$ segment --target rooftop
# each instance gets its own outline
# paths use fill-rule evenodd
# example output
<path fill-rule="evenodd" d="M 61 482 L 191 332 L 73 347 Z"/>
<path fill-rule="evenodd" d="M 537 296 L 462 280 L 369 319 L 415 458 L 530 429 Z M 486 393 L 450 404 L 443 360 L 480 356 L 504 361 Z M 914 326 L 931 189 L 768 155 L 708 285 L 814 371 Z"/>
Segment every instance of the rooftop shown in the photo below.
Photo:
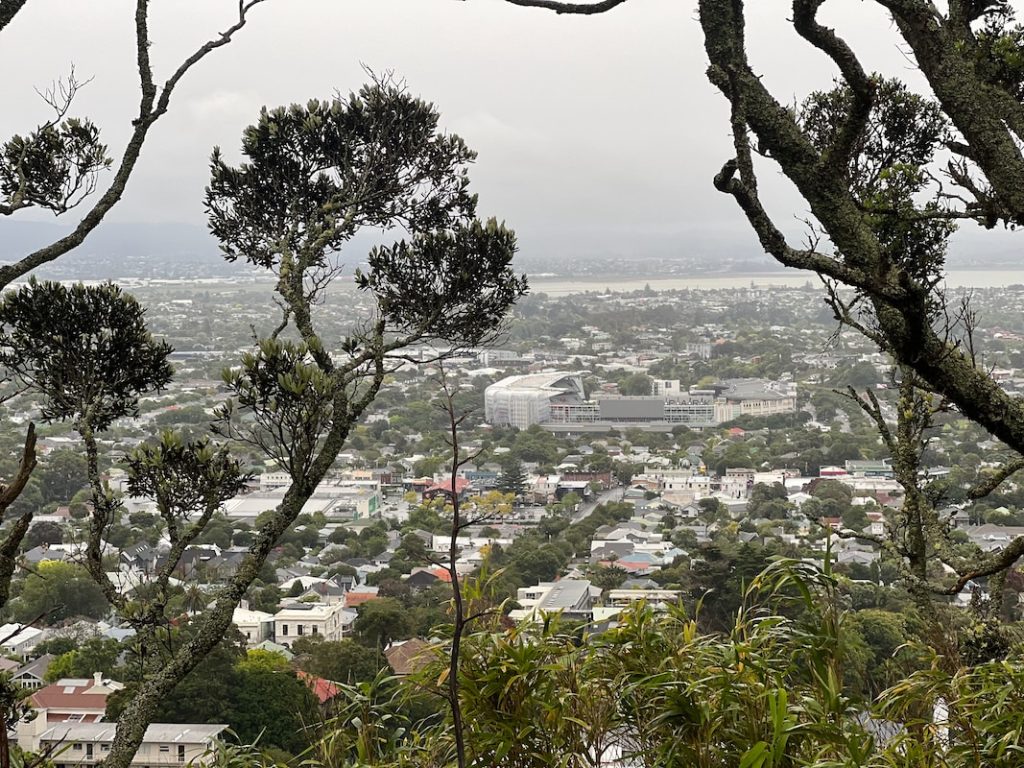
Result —
<path fill-rule="evenodd" d="M 181 724 L 153 723 L 147 729 L 143 738 L 143 743 L 180 743 L 203 744 L 213 739 L 228 728 L 228 724 Z M 60 740 L 66 742 L 93 742 L 112 741 L 115 734 L 117 723 L 62 723 L 49 729 L 42 734 L 41 740 Z"/>

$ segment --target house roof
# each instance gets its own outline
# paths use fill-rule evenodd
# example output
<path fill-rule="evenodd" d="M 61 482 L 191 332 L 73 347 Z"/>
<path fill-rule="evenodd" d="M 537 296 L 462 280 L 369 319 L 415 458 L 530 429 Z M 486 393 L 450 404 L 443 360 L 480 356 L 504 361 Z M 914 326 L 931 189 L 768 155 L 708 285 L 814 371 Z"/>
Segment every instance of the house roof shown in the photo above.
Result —
<path fill-rule="evenodd" d="M 349 608 L 355 607 L 369 601 L 378 599 L 379 595 L 375 592 L 349 591 L 345 596 L 345 606 Z"/>
<path fill-rule="evenodd" d="M 256 649 L 269 651 L 283 655 L 289 662 L 296 656 L 293 652 L 285 646 L 273 642 L 269 640 L 265 640 L 253 647 Z"/>
<path fill-rule="evenodd" d="M 330 681 L 310 674 L 299 669 L 296 674 L 299 679 L 306 683 L 309 688 L 317 698 L 322 705 L 337 696 L 341 689 L 339 685 Z"/>
<path fill-rule="evenodd" d="M 72 709 L 76 710 L 87 709 L 105 711 L 107 699 L 110 693 L 123 687 L 121 684 L 106 680 L 97 685 L 94 679 L 65 679 L 60 680 L 37 691 L 30 697 L 34 707 L 41 709 Z"/>
<path fill-rule="evenodd" d="M 29 662 L 22 666 L 12 673 L 12 678 L 25 677 L 35 677 L 41 680 L 55 657 L 51 654 L 45 654 Z"/>
<path fill-rule="evenodd" d="M 439 492 L 452 493 L 452 482 L 450 478 L 448 480 L 438 483 L 434 483 L 425 489 L 424 493 Z M 460 477 L 455 477 L 455 492 L 460 494 L 469 487 L 471 483 L 468 479 Z"/>
<path fill-rule="evenodd" d="M 428 651 L 432 648 L 431 644 L 423 640 L 414 638 L 400 643 L 395 643 L 385 651 L 385 656 L 393 671 L 398 675 L 408 675 L 416 671 L 429 662 Z"/>
<path fill-rule="evenodd" d="M 410 576 L 410 578 L 418 573 L 426 573 L 432 576 L 436 579 L 447 583 L 451 583 L 451 574 L 446 568 L 438 567 L 432 568 L 414 568 Z"/>
<path fill-rule="evenodd" d="M 147 728 L 143 737 L 143 743 L 164 743 L 205 744 L 228 728 L 228 724 L 179 724 L 153 723 Z M 54 726 L 41 735 L 41 741 L 82 742 L 101 742 L 113 740 L 117 723 L 110 722 L 86 723 L 71 723 L 65 722 Z"/>

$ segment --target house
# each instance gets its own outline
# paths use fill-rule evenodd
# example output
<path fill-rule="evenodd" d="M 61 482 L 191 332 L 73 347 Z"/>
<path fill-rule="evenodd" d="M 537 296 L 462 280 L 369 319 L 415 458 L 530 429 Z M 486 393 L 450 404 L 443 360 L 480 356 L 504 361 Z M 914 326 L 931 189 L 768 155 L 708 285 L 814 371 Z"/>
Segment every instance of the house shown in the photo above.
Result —
<path fill-rule="evenodd" d="M 101 673 L 95 673 L 93 678 L 63 678 L 52 684 L 41 688 L 30 696 L 30 702 L 37 711 L 37 717 L 52 723 L 89 723 L 101 721 L 106 711 L 107 699 L 109 695 L 124 688 L 122 683 L 108 679 L 104 679 Z"/>
<path fill-rule="evenodd" d="M 405 582 L 409 587 L 415 590 L 419 590 L 428 588 L 439 582 L 439 577 L 430 570 L 425 568 L 416 570 L 408 576 Z"/>
<path fill-rule="evenodd" d="M 313 675 L 304 671 L 300 670 L 295 673 L 299 680 L 304 682 L 317 699 L 321 705 L 323 705 L 335 698 L 341 690 L 341 687 L 336 683 Z"/>
<path fill-rule="evenodd" d="M 26 563 L 34 566 L 45 561 L 67 561 L 71 559 L 70 553 L 62 549 L 52 548 L 48 543 L 43 543 L 25 552 L 22 556 Z"/>
<path fill-rule="evenodd" d="M 593 614 L 594 589 L 600 595 L 600 589 L 593 587 L 588 580 L 563 579 L 555 582 L 542 582 L 532 587 L 521 588 L 517 590 L 517 602 L 523 607 L 509 612 L 509 618 L 514 621 L 527 620 L 538 622 L 543 620 L 544 614 L 558 613 L 566 620 L 591 621 Z"/>
<path fill-rule="evenodd" d="M 154 549 L 145 544 L 141 544 L 121 551 L 119 555 L 119 560 L 124 568 L 140 571 L 146 573 L 150 573 L 155 571 L 157 563 L 160 558 L 160 554 Z"/>
<path fill-rule="evenodd" d="M 6 654 L 16 655 L 25 658 L 38 642 L 43 639 L 43 631 L 37 628 L 22 624 L 14 623 L 8 623 L 0 626 L 0 651 Z"/>
<path fill-rule="evenodd" d="M 23 665 L 11 674 L 12 682 L 22 688 L 32 690 L 42 688 L 45 684 L 44 678 L 47 670 L 55 657 L 50 654 L 45 654 Z"/>
<path fill-rule="evenodd" d="M 288 662 L 295 658 L 295 654 L 286 647 L 278 644 L 270 640 L 266 640 L 254 646 L 254 650 L 260 650 L 282 655 Z"/>
<path fill-rule="evenodd" d="M 353 609 L 366 602 L 379 598 L 378 588 L 364 585 L 350 591 L 346 595 L 344 604 L 346 608 Z"/>
<path fill-rule="evenodd" d="M 173 575 L 180 579 L 187 579 L 193 576 L 197 570 L 205 567 L 213 558 L 217 557 L 222 553 L 216 545 L 192 545 L 182 555 L 173 571 Z M 167 563 L 167 554 L 161 554 L 158 559 L 156 566 L 161 568 Z"/>
<path fill-rule="evenodd" d="M 630 541 L 602 541 L 596 540 L 592 542 L 593 549 L 589 559 L 593 563 L 604 561 L 615 561 L 628 556 L 632 554 L 635 548 L 635 544 Z"/>
<path fill-rule="evenodd" d="M 344 635 L 344 627 L 347 617 L 343 616 L 346 612 L 342 604 L 329 605 L 318 603 L 298 603 L 287 606 L 274 615 L 274 630 L 276 642 L 289 648 L 297 638 L 308 636 L 319 636 L 326 640 L 341 640 Z"/>
<path fill-rule="evenodd" d="M 234 610 L 232 622 L 245 637 L 247 646 L 251 648 L 273 637 L 274 627 L 274 615 L 266 612 L 251 610 L 246 608 L 238 607 Z"/>
<path fill-rule="evenodd" d="M 316 598 L 317 602 L 324 603 L 328 605 L 344 604 L 347 592 L 352 588 L 352 577 L 336 577 L 335 579 L 323 581 L 312 585 L 299 597 L 300 601 L 306 598 Z M 341 578 L 345 579 L 343 583 Z"/>
<path fill-rule="evenodd" d="M 609 590 L 607 600 L 609 605 L 622 608 L 641 600 L 652 606 L 655 610 L 666 611 L 669 604 L 676 604 L 680 602 L 682 595 L 681 591 L 656 588 L 649 588 L 643 589 L 636 588 L 632 589 L 617 589 Z"/>
<path fill-rule="evenodd" d="M 17 742 L 23 750 L 37 754 L 51 750 L 54 756 L 50 762 L 57 768 L 76 768 L 100 763 L 109 753 L 117 724 L 101 722 L 52 723 L 40 716 L 29 722 L 19 722 L 17 729 Z M 225 724 L 175 724 L 155 723 L 148 726 L 139 749 L 132 759 L 131 766 L 206 765 L 214 760 L 211 750 L 217 737 L 229 727 Z"/>
<path fill-rule="evenodd" d="M 429 652 L 433 646 L 424 640 L 414 638 L 409 640 L 392 643 L 384 652 L 389 665 L 396 675 L 405 676 L 416 672 L 430 661 Z"/>
<path fill-rule="evenodd" d="M 406 582 L 412 589 L 420 589 L 427 588 L 439 582 L 451 583 L 451 574 L 446 568 L 438 567 L 429 568 L 421 567 L 413 568 Z"/>
<path fill-rule="evenodd" d="M 456 493 L 460 499 L 465 497 L 470 489 L 472 484 L 468 479 L 456 476 L 454 484 L 454 492 L 451 478 L 445 481 L 433 484 L 423 490 L 423 500 L 431 500 L 439 496 L 442 496 L 450 500 Z"/>
<path fill-rule="evenodd" d="M 867 566 L 869 566 L 879 560 L 879 553 L 875 551 L 866 551 L 849 549 L 845 549 L 838 552 L 836 556 L 836 561 L 840 564 L 851 564 L 855 563 Z"/>
<path fill-rule="evenodd" d="M 223 582 L 233 577 L 247 556 L 247 550 L 232 550 L 224 551 L 220 555 L 210 558 L 206 563 L 209 578 L 214 580 Z"/>

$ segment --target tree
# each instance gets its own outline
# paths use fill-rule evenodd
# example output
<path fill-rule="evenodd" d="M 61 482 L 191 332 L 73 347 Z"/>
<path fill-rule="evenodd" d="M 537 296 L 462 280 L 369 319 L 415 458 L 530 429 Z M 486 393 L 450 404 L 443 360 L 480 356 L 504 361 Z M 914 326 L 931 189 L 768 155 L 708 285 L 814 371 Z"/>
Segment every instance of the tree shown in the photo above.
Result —
<path fill-rule="evenodd" d="M 857 533 L 856 537 L 876 543 L 887 554 L 921 611 L 936 629 L 946 629 L 945 623 L 933 604 L 933 597 L 959 594 L 971 580 L 988 578 L 995 614 L 1000 614 L 1004 597 L 1004 585 L 1013 567 L 1024 554 L 1024 537 L 1018 537 L 997 552 L 985 553 L 977 545 L 956 538 L 947 519 L 940 515 L 937 509 L 948 489 L 945 484 L 929 482 L 922 468 L 922 457 L 936 428 L 936 418 L 950 408 L 948 402 L 919 387 L 920 379 L 910 368 L 902 367 L 897 373 L 898 395 L 895 401 L 896 424 L 889 423 L 877 395 L 870 389 L 862 395 L 850 388 L 847 394 L 874 423 L 893 460 L 893 474 L 905 493 L 900 509 L 889 513 L 885 536 Z M 983 478 L 967 490 L 968 499 L 981 499 L 995 490 L 1007 478 L 1008 466 Z"/>
<path fill-rule="evenodd" d="M 54 451 L 40 468 L 39 475 L 40 486 L 44 501 L 67 504 L 77 492 L 88 486 L 87 461 L 79 452 L 67 450 Z"/>
<path fill-rule="evenodd" d="M 644 396 L 652 394 L 652 381 L 650 377 L 644 374 L 629 374 L 619 382 L 619 391 L 622 395 L 629 396 Z"/>
<path fill-rule="evenodd" d="M 407 611 L 395 598 L 379 598 L 364 603 L 358 607 L 358 615 L 354 624 L 354 629 L 357 635 L 368 647 L 383 650 L 394 640 L 408 639 L 412 632 L 412 625 Z"/>
<path fill-rule="evenodd" d="M 293 754 L 300 753 L 309 746 L 310 738 L 306 732 L 317 716 L 317 701 L 306 683 L 298 678 L 291 670 L 261 668 L 242 660 L 236 668 L 235 688 L 230 694 L 230 710 L 228 721 L 242 743 L 263 743 L 283 749 Z"/>
<path fill-rule="evenodd" d="M 299 655 L 299 664 L 303 670 L 315 676 L 339 683 L 352 684 L 372 680 L 381 669 L 381 658 L 377 651 L 350 639 L 338 641 L 325 641 L 304 637 L 296 640 L 293 644 L 292 650 Z"/>
<path fill-rule="evenodd" d="M 469 193 L 466 165 L 474 155 L 458 137 L 437 132 L 438 111 L 382 79 L 345 98 L 262 111 L 257 124 L 244 131 L 242 151 L 246 162 L 232 168 L 215 149 L 206 201 L 211 227 L 229 261 L 242 258 L 277 275 L 276 291 L 283 309 L 280 325 L 224 377 L 231 398 L 217 413 L 216 432 L 270 458 L 292 478 L 278 506 L 257 523 L 254 541 L 208 609 L 194 619 L 196 630 L 140 686 L 124 707 L 106 765 L 127 768 L 160 704 L 218 643 L 231 624 L 234 610 L 337 457 L 353 427 L 383 385 L 403 348 L 415 343 L 433 343 L 442 351 L 486 342 L 499 331 L 507 311 L 526 289 L 525 278 L 517 277 L 509 266 L 516 247 L 514 233 L 494 221 L 483 223 L 474 218 L 476 197 Z M 371 298 L 372 313 L 332 350 L 319 333 L 315 308 L 336 273 L 331 257 L 363 227 L 405 232 L 408 238 L 370 251 L 367 271 L 356 273 L 357 287 Z M 379 642 L 392 638 L 409 618 L 402 612 L 369 631 Z"/>
<path fill-rule="evenodd" d="M 603 591 L 619 588 L 629 575 L 627 571 L 620 567 L 613 564 L 609 566 L 600 566 L 592 568 L 588 573 L 588 578 L 594 586 L 600 587 Z"/>
<path fill-rule="evenodd" d="M 98 128 L 88 119 L 67 117 L 81 83 L 76 79 L 73 68 L 69 77 L 45 94 L 46 101 L 54 109 L 54 117 L 24 136 L 15 136 L 0 145 L 0 216 L 8 216 L 29 208 L 45 209 L 59 216 L 81 203 L 98 188 L 100 172 L 114 165 L 101 141 Z M 70 233 L 12 263 L 0 267 L 0 288 L 4 288 L 37 267 L 54 260 L 78 247 L 122 198 L 151 128 L 168 111 L 172 94 L 190 69 L 215 50 L 228 44 L 247 22 L 250 10 L 265 0 L 244 0 L 238 3 L 236 21 L 219 35 L 204 43 L 175 69 L 162 86 L 157 87 L 150 61 L 149 0 L 137 0 L 134 14 L 136 59 L 141 97 L 128 141 L 117 165 L 110 186 L 103 192 Z M 5 0 L 0 10 L 0 33 L 25 5 L 25 0 Z"/>
<path fill-rule="evenodd" d="M 836 501 L 842 505 L 847 506 L 852 503 L 853 495 L 853 490 L 848 485 L 837 480 L 829 479 L 825 479 L 818 482 L 811 491 L 811 495 L 816 498 L 824 500 L 829 499 Z"/>
<path fill-rule="evenodd" d="M 521 461 L 513 458 L 508 460 L 502 464 L 502 470 L 497 479 L 496 484 L 496 489 L 504 493 L 512 494 L 518 498 L 522 497 L 526 489 L 526 483 L 527 477 Z"/>
<path fill-rule="evenodd" d="M 94 637 L 86 640 L 78 647 L 65 652 L 56 658 L 47 670 L 46 675 L 47 682 L 54 682 L 62 678 L 91 678 L 97 673 L 107 676 L 115 675 L 119 657 L 122 651 L 121 645 L 118 641 L 108 638 Z"/>
<path fill-rule="evenodd" d="M 883 3 L 939 101 L 933 102 L 910 93 L 902 84 L 866 73 L 852 47 L 816 19 L 821 2 L 798 0 L 793 6 L 795 32 L 829 58 L 842 79 L 833 92 L 814 95 L 794 113 L 777 101 L 751 67 L 744 47 L 744 5 L 726 0 L 702 0 L 700 10 L 711 79 L 731 103 L 736 153 L 715 179 L 716 187 L 734 198 L 767 251 L 784 265 L 808 268 L 855 291 L 849 298 L 832 289 L 828 299 L 839 321 L 858 330 L 919 375 L 926 386 L 948 398 L 966 415 L 1019 452 L 1024 450 L 1024 405 L 1003 391 L 979 362 L 970 308 L 951 306 L 942 292 L 941 277 L 946 241 L 956 220 L 971 220 L 986 226 L 1020 223 L 1024 206 L 1024 156 L 1017 140 L 1022 126 L 1021 71 L 1011 63 L 1020 56 L 1023 42 L 1009 3 L 950 3 L 945 13 L 923 0 Z M 756 144 L 758 152 L 770 156 L 801 193 L 835 250 L 792 248 L 768 216 L 758 196 L 750 148 Z M 944 146 L 954 157 L 941 169 L 936 168 L 936 152 Z"/>
<path fill-rule="evenodd" d="M 58 524 L 50 521 L 43 521 L 34 524 L 29 530 L 25 538 L 25 545 L 28 550 L 43 544 L 50 545 L 63 543 L 64 532 L 63 528 Z"/>
<path fill-rule="evenodd" d="M 155 716 L 159 722 L 181 723 L 194 722 L 229 722 L 232 698 L 238 679 L 235 667 L 245 656 L 243 638 L 236 630 L 226 634 L 197 664 L 159 704 Z M 182 623 L 179 627 L 164 631 L 166 642 L 159 645 L 152 643 L 142 644 L 135 638 L 129 641 L 124 666 L 115 672 L 127 687 L 108 697 L 106 719 L 121 721 L 125 712 L 140 696 L 140 690 L 153 678 L 155 671 L 163 667 L 173 655 L 175 647 L 187 641 L 198 629 L 190 623 Z"/>
<path fill-rule="evenodd" d="M 41 397 L 40 415 L 45 422 L 70 421 L 85 443 L 87 477 L 90 482 L 93 507 L 85 560 L 89 571 L 112 604 L 117 604 L 120 595 L 107 576 L 102 561 L 102 536 L 116 520 L 118 504 L 114 495 L 101 482 L 96 434 L 108 428 L 118 418 L 137 414 L 138 400 L 143 394 L 160 389 L 171 380 L 170 345 L 154 340 L 145 325 L 143 307 L 113 284 L 86 286 L 79 284 L 67 287 L 55 282 L 40 283 L 32 279 L 25 287 L 7 294 L 0 303 L 0 363 L 16 383 Z M 0 595 L 8 589 L 15 563 L 5 556 L 12 539 L 31 524 L 31 510 L 21 515 L 0 552 Z"/>
<path fill-rule="evenodd" d="M 747 504 L 747 511 L 750 517 L 764 517 L 770 519 L 783 519 L 787 517 L 792 506 L 788 501 L 788 494 L 784 485 L 777 482 L 770 485 L 761 483 L 755 484 L 751 490 L 750 498 Z"/>
<path fill-rule="evenodd" d="M 21 592 L 16 602 L 12 603 L 13 615 L 18 622 L 30 622 L 40 620 L 48 624 L 55 624 L 69 618 L 79 616 L 96 619 L 102 618 L 108 614 L 110 607 L 102 591 L 81 566 L 59 561 L 43 561 L 38 566 L 37 571 L 26 578 Z"/>
<path fill-rule="evenodd" d="M 936 3 L 925 0 L 876 0 L 887 11 L 936 99 L 922 98 L 899 81 L 866 72 L 856 51 L 838 33 L 818 20 L 822 0 L 793 0 L 791 21 L 798 36 L 825 55 L 840 78 L 834 90 L 814 94 L 792 110 L 776 98 L 750 64 L 745 44 L 746 19 L 742 0 L 699 0 L 699 16 L 709 60 L 708 77 L 729 101 L 734 153 L 714 179 L 715 188 L 733 198 L 766 251 L 783 265 L 816 271 L 827 283 L 827 302 L 840 324 L 857 330 L 917 377 L 916 388 L 936 393 L 1017 452 L 1024 453 L 1024 402 L 1002 389 L 985 366 L 975 333 L 976 316 L 968 302 L 951 302 L 942 289 L 942 276 L 948 240 L 957 221 L 971 221 L 987 228 L 1024 223 L 1024 67 L 1024 32 L 1009 1 Z M 760 198 L 753 152 L 774 162 L 802 195 L 814 218 L 807 248 L 793 247 L 772 219 Z M 532 0 L 509 0 L 515 4 L 569 13 L 601 13 L 621 5 L 624 0 L 588 4 Z M 998 561 L 979 570 L 1015 561 L 1024 551 L 1024 540 L 1017 540 Z M 1016 458 L 994 475 L 995 485 L 1024 467 L 1024 458 Z M 916 562 L 927 548 L 919 542 L 912 547 Z"/>

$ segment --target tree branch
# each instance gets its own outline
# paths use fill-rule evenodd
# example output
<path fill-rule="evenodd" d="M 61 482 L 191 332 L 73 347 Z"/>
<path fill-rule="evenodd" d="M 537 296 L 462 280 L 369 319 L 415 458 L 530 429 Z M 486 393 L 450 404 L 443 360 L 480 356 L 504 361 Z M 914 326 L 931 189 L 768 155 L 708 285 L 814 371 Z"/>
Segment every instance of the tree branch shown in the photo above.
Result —
<path fill-rule="evenodd" d="M 30 528 L 35 509 L 30 508 L 16 520 L 0 545 L 0 609 L 5 606 L 10 596 L 10 583 L 17 565 L 17 555 L 24 537 Z M 37 463 L 36 448 L 36 434 L 34 424 L 30 423 L 27 431 L 22 454 L 16 474 L 9 484 L 0 486 L 0 520 L 4 517 L 8 509 L 20 495 L 24 489 Z"/>
<path fill-rule="evenodd" d="M 137 63 L 140 82 L 140 103 L 138 115 L 132 122 L 133 129 L 110 187 L 103 193 L 70 234 L 27 255 L 14 263 L 0 267 L 0 290 L 40 266 L 64 255 L 81 244 L 120 200 L 124 193 L 131 175 L 134 170 L 151 127 L 168 109 L 170 99 L 176 85 L 189 70 L 211 52 L 230 42 L 234 34 L 245 26 L 250 8 L 265 0 L 251 0 L 239 3 L 237 21 L 217 37 L 202 45 L 178 67 L 157 95 L 149 60 L 148 0 L 138 0 L 135 14 Z"/>
<path fill-rule="evenodd" d="M 967 495 L 969 499 L 975 500 L 983 498 L 987 496 L 997 489 L 1000 485 L 1012 475 L 1024 468 L 1024 457 L 1020 457 L 1005 464 L 994 473 L 990 475 L 972 488 L 968 490 Z"/>
<path fill-rule="evenodd" d="M 628 0 L 604 0 L 592 3 L 577 3 L 559 2 L 555 0 L 505 0 L 506 3 L 522 7 L 538 8 L 553 11 L 557 14 L 591 15 L 604 13 L 624 4 Z"/>
<path fill-rule="evenodd" d="M 954 595 L 959 594 L 970 581 L 995 575 L 1012 567 L 1024 554 L 1024 535 L 1015 539 L 1005 548 L 983 565 L 960 574 L 952 586 L 936 590 L 937 594 Z"/>
<path fill-rule="evenodd" d="M 26 4 L 27 0 L 0 0 L 0 32 L 12 21 L 15 16 L 22 8 Z"/>

